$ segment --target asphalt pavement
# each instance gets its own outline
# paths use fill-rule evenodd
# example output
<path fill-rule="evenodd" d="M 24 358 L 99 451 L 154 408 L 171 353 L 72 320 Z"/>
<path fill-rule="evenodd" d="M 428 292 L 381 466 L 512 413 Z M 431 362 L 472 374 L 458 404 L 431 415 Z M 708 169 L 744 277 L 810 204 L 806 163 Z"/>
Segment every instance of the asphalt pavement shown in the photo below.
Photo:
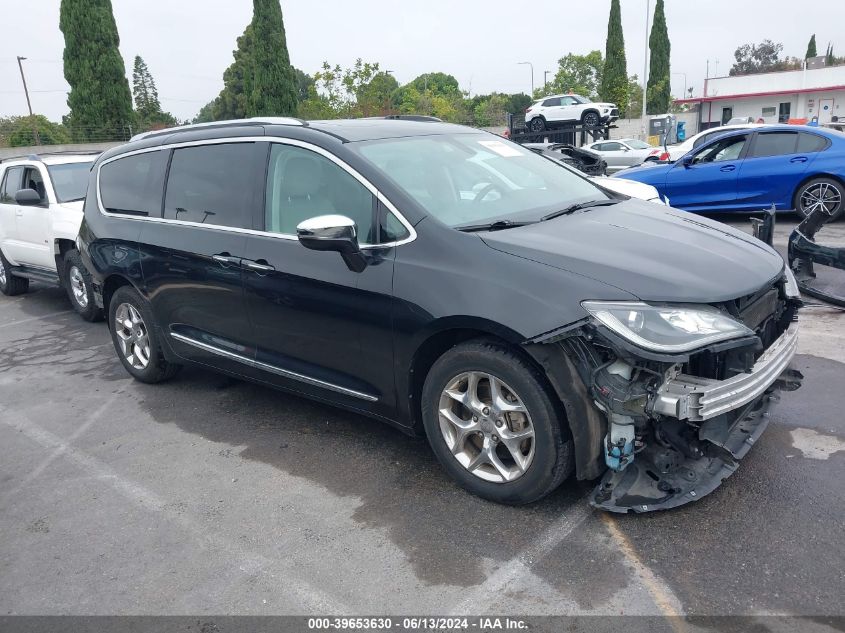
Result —
<path fill-rule="evenodd" d="M 59 289 L 36 286 L 26 295 L 0 301 L 0 614 L 448 614 L 452 613 L 553 614 L 844 615 L 845 586 L 845 415 L 845 316 L 841 311 L 812 304 L 801 313 L 803 336 L 795 365 L 806 375 L 802 389 L 784 395 L 768 429 L 731 478 L 701 501 L 669 512 L 613 517 L 588 508 L 587 496 L 594 484 L 569 482 L 545 500 L 521 509 L 496 505 L 466 494 L 447 479 L 424 441 L 408 437 L 377 422 L 282 393 L 192 368 L 165 385 L 147 386 L 130 379 L 115 356 L 105 325 L 81 322 Z M 828 230 L 828 239 L 845 243 L 845 222 Z M 776 238 L 782 250 L 789 227 L 782 219 Z"/>

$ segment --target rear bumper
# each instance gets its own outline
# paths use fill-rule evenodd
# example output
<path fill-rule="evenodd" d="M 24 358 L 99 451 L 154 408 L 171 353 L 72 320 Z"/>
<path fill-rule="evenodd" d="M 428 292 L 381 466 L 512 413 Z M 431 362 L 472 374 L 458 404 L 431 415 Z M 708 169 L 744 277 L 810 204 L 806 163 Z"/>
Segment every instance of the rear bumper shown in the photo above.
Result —
<path fill-rule="evenodd" d="M 693 422 L 701 422 L 737 409 L 753 401 L 765 392 L 787 368 L 797 350 L 798 338 L 798 327 L 794 322 L 760 357 L 749 373 L 739 374 L 731 378 L 720 381 L 680 374 L 664 383 L 659 390 L 653 406 L 653 413 Z"/>

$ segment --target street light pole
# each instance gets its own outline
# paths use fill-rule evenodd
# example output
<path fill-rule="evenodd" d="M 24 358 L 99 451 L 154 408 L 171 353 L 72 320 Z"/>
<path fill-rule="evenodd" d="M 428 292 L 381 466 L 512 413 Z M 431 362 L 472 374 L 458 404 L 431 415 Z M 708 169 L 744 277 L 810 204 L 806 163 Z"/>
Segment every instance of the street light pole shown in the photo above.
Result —
<path fill-rule="evenodd" d="M 547 75 L 551 73 L 552 71 L 545 70 L 544 73 L 544 92 L 548 92 L 548 87 Z"/>
<path fill-rule="evenodd" d="M 34 138 L 36 145 L 41 145 L 36 122 L 34 119 L 27 85 L 24 72 L 22 66 L 22 61 L 28 59 L 21 56 L 17 56 L 17 60 L 23 84 L 30 118 L 31 119 Z"/>
<path fill-rule="evenodd" d="M 644 141 L 647 137 L 647 124 L 646 120 L 647 112 L 647 91 L 648 71 L 649 37 L 650 11 L 650 0 L 646 0 L 646 14 L 644 52 L 643 92 L 642 105 L 642 132 Z"/>
<path fill-rule="evenodd" d="M 533 63 L 527 61 L 524 62 L 518 62 L 517 65 L 529 65 L 531 72 L 531 96 L 533 100 L 534 94 L 534 74 Z"/>
<path fill-rule="evenodd" d="M 686 99 L 687 89 L 687 77 L 686 73 L 680 72 L 671 73 L 674 75 L 682 75 L 684 79 L 684 89 L 682 98 Z"/>

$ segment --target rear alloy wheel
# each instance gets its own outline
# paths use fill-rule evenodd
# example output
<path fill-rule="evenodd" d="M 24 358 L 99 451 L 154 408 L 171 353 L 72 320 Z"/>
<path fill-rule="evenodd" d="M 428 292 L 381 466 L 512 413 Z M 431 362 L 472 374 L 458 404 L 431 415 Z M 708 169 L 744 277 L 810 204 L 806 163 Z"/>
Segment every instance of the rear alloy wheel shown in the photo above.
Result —
<path fill-rule="evenodd" d="M 0 250 L 0 292 L 8 296 L 13 296 L 25 293 L 29 287 L 29 280 L 25 278 L 17 277 L 11 274 L 11 267 L 8 261 Z"/>
<path fill-rule="evenodd" d="M 597 112 L 592 111 L 585 113 L 582 117 L 582 124 L 587 127 L 595 127 L 599 125 L 600 121 L 599 116 Z"/>
<path fill-rule="evenodd" d="M 544 118 L 540 117 L 536 117 L 530 121 L 529 127 L 532 132 L 540 132 L 545 131 L 546 127 L 546 122 Z"/>
<path fill-rule="evenodd" d="M 141 295 L 133 287 L 123 286 L 116 291 L 111 299 L 109 310 L 109 327 L 115 349 L 124 367 L 133 377 L 142 382 L 155 383 L 169 379 L 177 373 L 181 366 L 167 361 L 159 344 L 151 312 Z"/>
<path fill-rule="evenodd" d="M 69 298 L 74 309 L 84 320 L 92 322 L 101 320 L 104 312 L 97 306 L 93 292 L 92 281 L 90 275 L 82 262 L 78 251 L 71 250 L 66 253 L 64 260 L 64 282 Z"/>
<path fill-rule="evenodd" d="M 843 208 L 843 186 L 838 181 L 828 178 L 816 178 L 804 184 L 796 194 L 795 208 L 804 218 L 821 208 L 822 212 L 832 219 L 836 218 L 841 212 Z"/>
<path fill-rule="evenodd" d="M 475 494 L 499 503 L 524 504 L 542 498 L 560 485 L 572 468 L 572 444 L 556 397 L 541 373 L 519 354 L 499 342 L 477 339 L 453 347 L 434 363 L 426 378 L 422 395 L 422 418 L 429 442 L 443 468 L 463 487 Z"/>

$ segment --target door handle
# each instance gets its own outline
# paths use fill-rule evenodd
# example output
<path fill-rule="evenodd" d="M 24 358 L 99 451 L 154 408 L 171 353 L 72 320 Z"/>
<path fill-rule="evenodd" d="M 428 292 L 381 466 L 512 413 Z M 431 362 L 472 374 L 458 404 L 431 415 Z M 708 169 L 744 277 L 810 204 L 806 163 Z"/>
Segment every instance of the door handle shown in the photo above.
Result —
<path fill-rule="evenodd" d="M 727 165 L 720 168 L 721 173 L 722 172 L 731 172 L 735 170 L 736 169 L 735 165 Z"/>
<path fill-rule="evenodd" d="M 808 160 L 808 158 L 804 156 L 798 156 L 800 157 L 795 157 L 790 160 L 790 163 L 806 163 Z"/>
<path fill-rule="evenodd" d="M 242 265 L 246 268 L 253 271 L 266 274 L 275 271 L 275 267 L 269 264 L 264 260 L 252 261 L 254 260 L 242 260 Z"/>
<path fill-rule="evenodd" d="M 218 254 L 212 255 L 212 259 L 217 262 L 226 265 L 234 265 L 239 266 L 241 263 L 241 258 L 231 256 L 227 253 Z"/>

